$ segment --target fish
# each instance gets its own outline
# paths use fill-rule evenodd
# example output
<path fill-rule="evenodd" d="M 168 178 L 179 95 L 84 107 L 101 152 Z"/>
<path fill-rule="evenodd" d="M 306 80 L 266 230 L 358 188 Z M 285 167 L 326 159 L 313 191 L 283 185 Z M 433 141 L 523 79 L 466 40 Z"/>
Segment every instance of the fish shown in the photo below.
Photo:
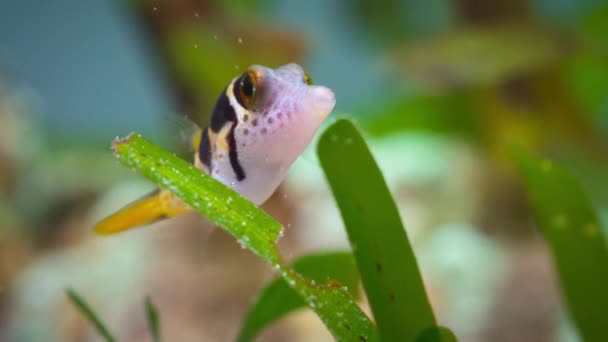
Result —
<path fill-rule="evenodd" d="M 217 99 L 208 126 L 197 131 L 193 139 L 194 151 L 192 162 L 194 166 L 242 195 L 256 205 L 261 205 L 272 195 L 285 177 L 286 173 L 298 157 L 310 143 L 316 132 L 332 111 L 336 103 L 334 92 L 327 87 L 313 84 L 311 77 L 299 64 L 291 63 L 274 69 L 260 65 L 251 65 L 240 75 L 231 80 Z M 95 233 L 105 235 L 117 233 L 192 211 L 189 206 L 167 189 L 158 188 L 97 223 L 94 228 Z"/>

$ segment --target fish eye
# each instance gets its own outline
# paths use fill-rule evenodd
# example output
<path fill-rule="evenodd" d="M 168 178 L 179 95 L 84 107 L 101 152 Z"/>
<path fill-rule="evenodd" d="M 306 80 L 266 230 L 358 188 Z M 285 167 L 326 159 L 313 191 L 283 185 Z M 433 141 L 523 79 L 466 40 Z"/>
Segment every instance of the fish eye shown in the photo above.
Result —
<path fill-rule="evenodd" d="M 313 83 L 312 79 L 308 73 L 309 72 L 304 71 L 304 80 L 306 84 L 310 85 L 314 84 Z"/>
<path fill-rule="evenodd" d="M 249 71 L 242 75 L 239 86 L 239 90 L 241 97 L 244 101 L 245 107 L 250 108 L 255 104 L 256 96 L 256 87 L 255 78 L 252 72 Z"/>

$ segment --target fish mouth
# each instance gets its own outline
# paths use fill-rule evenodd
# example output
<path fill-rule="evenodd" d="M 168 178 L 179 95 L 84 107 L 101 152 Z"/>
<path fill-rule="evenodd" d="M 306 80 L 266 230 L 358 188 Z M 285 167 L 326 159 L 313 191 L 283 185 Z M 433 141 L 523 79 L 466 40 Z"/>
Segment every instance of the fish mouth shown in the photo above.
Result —
<path fill-rule="evenodd" d="M 323 121 L 331 112 L 335 106 L 336 102 L 334 92 L 330 89 L 324 86 L 310 86 L 309 91 L 309 101 L 311 101 L 311 106 L 314 113 L 316 117 Z"/>

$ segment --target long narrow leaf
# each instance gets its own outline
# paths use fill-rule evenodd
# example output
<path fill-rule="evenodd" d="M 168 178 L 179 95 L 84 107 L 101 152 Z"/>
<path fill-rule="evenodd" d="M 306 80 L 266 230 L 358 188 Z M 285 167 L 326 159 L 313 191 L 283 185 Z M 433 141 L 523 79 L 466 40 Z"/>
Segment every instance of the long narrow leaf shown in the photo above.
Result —
<path fill-rule="evenodd" d="M 94 312 L 90 306 L 74 289 L 68 288 L 66 291 L 67 296 L 78 309 L 89 321 L 95 328 L 100 335 L 104 337 L 107 342 L 112 342 L 116 340 L 111 334 L 107 328 L 98 317 L 98 315 Z"/>
<path fill-rule="evenodd" d="M 144 303 L 146 314 L 147 319 L 151 335 L 155 342 L 161 342 L 160 331 L 160 325 L 158 316 L 158 312 L 151 299 L 149 296 L 147 296 Z"/>
<path fill-rule="evenodd" d="M 283 265 L 276 249 L 275 242 L 281 230 L 280 224 L 250 202 L 231 189 L 184 161 L 135 134 L 131 134 L 128 138 L 115 141 L 113 145 L 117 159 L 126 166 L 138 171 L 159 185 L 172 191 L 186 203 L 232 235 L 240 242 L 242 246 L 251 250 L 273 266 L 279 274 L 318 315 L 336 339 L 347 341 L 355 340 L 364 341 L 372 341 L 377 339 L 375 327 L 354 301 L 346 289 L 332 284 L 316 284 L 302 276 L 289 267 Z"/>
<path fill-rule="evenodd" d="M 256 302 L 252 307 L 242 328 L 238 340 L 241 341 L 250 341 L 267 325 L 292 311 L 306 306 L 304 300 L 280 277 L 262 290 Z M 319 283 L 325 283 L 331 281 L 338 282 L 347 287 L 351 295 L 356 299 L 358 292 L 358 274 L 352 254 L 345 252 L 328 253 L 305 256 L 295 261 L 293 265 L 294 270 L 306 277 Z"/>
<path fill-rule="evenodd" d="M 361 135 L 351 122 L 343 119 L 338 121 L 326 130 L 319 141 L 318 150 L 321 163 L 341 213 L 361 276 L 378 328 L 382 341 L 413 341 L 426 330 L 435 326 L 435 319 L 428 300 L 416 260 L 399 216 L 398 210 L 380 171 Z"/>
<path fill-rule="evenodd" d="M 608 341 L 608 334 L 606 310 L 608 306 L 608 248 L 596 214 L 589 198 L 579 181 L 566 169 L 548 160 L 542 160 L 521 149 L 513 148 L 512 153 L 526 186 L 531 203 L 534 208 L 540 230 L 549 247 L 567 305 L 584 341 Z"/>
<path fill-rule="evenodd" d="M 124 140 L 116 140 L 113 144 L 116 156 L 122 163 L 140 172 L 159 185 L 170 190 L 192 207 L 218 225 L 224 228 L 238 240 L 243 245 L 273 265 L 279 263 L 279 257 L 274 244 L 280 234 L 282 227 L 278 222 L 237 193 L 191 165 L 147 141 L 139 135 L 132 134 Z"/>

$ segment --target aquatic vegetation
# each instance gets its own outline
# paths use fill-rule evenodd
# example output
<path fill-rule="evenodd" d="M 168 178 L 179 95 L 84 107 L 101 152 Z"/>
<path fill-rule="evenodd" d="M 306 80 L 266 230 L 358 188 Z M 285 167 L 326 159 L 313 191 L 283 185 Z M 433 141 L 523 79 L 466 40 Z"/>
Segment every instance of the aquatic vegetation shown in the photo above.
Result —
<path fill-rule="evenodd" d="M 191 206 L 235 237 L 243 247 L 249 249 L 275 268 L 278 278 L 263 289 L 249 312 L 238 338 L 240 342 L 252 340 L 264 327 L 293 310 L 307 306 L 318 315 L 335 338 L 341 341 L 456 341 L 455 336 L 448 328 L 438 326 L 428 300 L 416 260 L 392 196 L 363 138 L 351 121 L 342 119 L 337 121 L 324 132 L 319 142 L 318 151 L 321 163 L 343 218 L 353 253 L 340 252 L 303 256 L 290 265 L 284 263 L 276 248 L 276 241 L 281 236 L 283 227 L 271 217 L 234 191 L 136 134 L 114 142 L 116 157 L 124 164 L 173 192 Z M 587 340 L 602 340 L 608 337 L 604 328 L 601 311 L 608 302 L 607 292 L 608 280 L 606 273 L 600 271 L 608 262 L 608 250 L 595 212 L 581 185 L 567 170 L 551 161 L 539 159 L 515 147 L 512 154 L 522 175 L 538 217 L 541 231 L 551 250 L 569 308 L 582 336 Z M 113 337 L 85 302 L 72 289 L 67 294 L 107 341 L 113 341 Z M 156 341 L 160 341 L 159 319 L 155 308 L 148 297 L 145 304 L 150 330 Z M 357 305 L 359 276 L 362 282 L 373 313 L 375 325 Z"/>

